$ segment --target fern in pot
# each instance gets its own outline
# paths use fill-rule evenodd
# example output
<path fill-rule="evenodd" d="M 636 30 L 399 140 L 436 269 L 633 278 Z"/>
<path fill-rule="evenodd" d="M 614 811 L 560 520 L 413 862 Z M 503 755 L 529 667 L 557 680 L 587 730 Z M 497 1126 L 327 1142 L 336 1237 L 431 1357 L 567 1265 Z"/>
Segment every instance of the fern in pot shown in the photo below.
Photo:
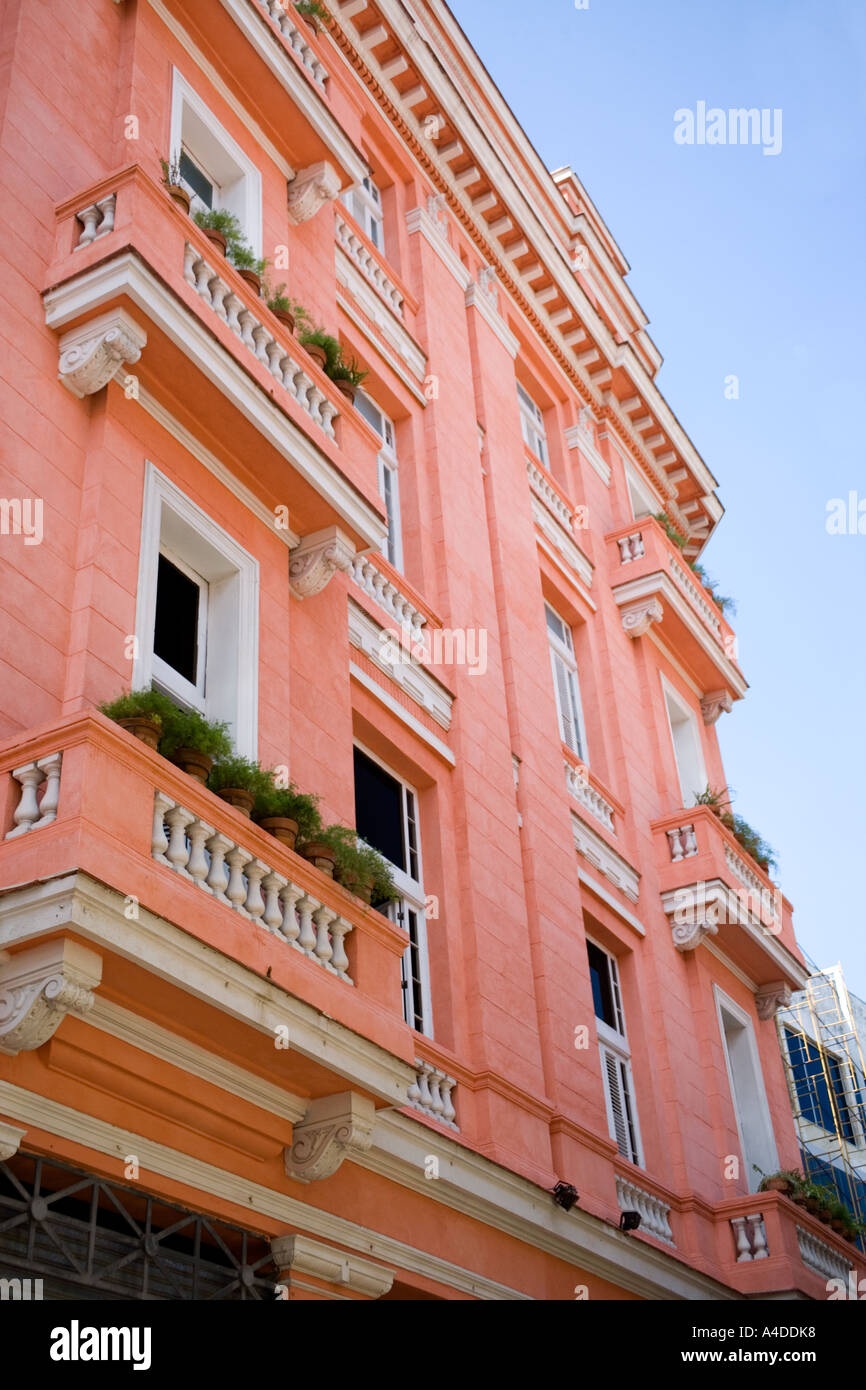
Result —
<path fill-rule="evenodd" d="M 209 788 L 249 819 L 257 797 L 265 793 L 273 784 L 269 773 L 261 768 L 257 762 L 236 755 L 219 759 L 214 765 L 209 775 L 207 784 Z"/>
<path fill-rule="evenodd" d="M 226 723 L 209 721 L 197 711 L 187 711 L 176 709 L 164 722 L 164 730 L 159 751 L 178 765 L 185 772 L 201 783 L 206 784 L 215 760 L 228 758 L 231 753 L 231 741 Z"/>
<path fill-rule="evenodd" d="M 256 795 L 252 817 L 261 827 L 293 850 L 298 838 L 311 843 L 321 831 L 322 827 L 316 796 L 301 792 L 292 782 L 287 788 L 276 787 L 271 779 L 271 784 Z"/>

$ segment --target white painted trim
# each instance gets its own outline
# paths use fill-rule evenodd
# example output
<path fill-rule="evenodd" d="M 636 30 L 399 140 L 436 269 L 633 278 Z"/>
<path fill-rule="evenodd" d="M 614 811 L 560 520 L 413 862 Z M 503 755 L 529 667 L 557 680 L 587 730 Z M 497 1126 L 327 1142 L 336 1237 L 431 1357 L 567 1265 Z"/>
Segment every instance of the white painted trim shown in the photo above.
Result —
<path fill-rule="evenodd" d="M 361 315 L 349 302 L 345 295 L 340 292 L 343 287 L 338 279 L 336 302 L 341 309 L 378 354 L 388 365 L 418 404 L 426 409 L 427 401 L 417 383 L 406 371 L 402 360 L 392 353 L 389 348 L 371 334 L 369 326 Z"/>
<path fill-rule="evenodd" d="M 383 519 L 294 421 L 275 403 L 189 309 L 131 252 L 124 252 L 43 295 L 47 326 L 56 329 L 124 294 L 145 312 L 282 456 L 334 508 L 341 520 L 361 537 L 361 546 L 378 549 L 386 530 Z M 177 266 L 180 281 L 183 267 Z"/>
<path fill-rule="evenodd" d="M 410 235 L 420 232 L 458 283 L 465 294 L 473 282 L 471 274 L 462 263 L 459 256 L 449 243 L 444 233 L 438 229 L 433 219 L 424 208 L 419 207 L 410 211 L 406 215 L 407 226 Z"/>
<path fill-rule="evenodd" d="M 335 243 L 335 255 L 337 284 L 344 287 L 398 355 L 415 379 L 423 385 L 427 369 L 427 356 L 405 327 L 388 308 L 341 247 Z M 363 327 L 363 319 L 361 323 L 365 335 L 378 353 L 382 351 L 381 344 L 370 335 L 369 327 Z"/>
<path fill-rule="evenodd" d="M 516 358 L 519 347 L 518 340 L 508 327 L 505 321 L 496 308 L 487 292 L 476 282 L 471 282 L 465 293 L 466 309 L 476 308 L 512 358 Z"/>
<path fill-rule="evenodd" d="M 573 586 L 583 601 L 593 612 L 597 612 L 597 606 L 589 593 L 580 582 L 575 571 L 571 567 L 567 567 L 562 552 L 554 549 L 552 545 L 543 534 L 536 533 L 536 543 L 539 549 L 546 555 L 570 586 Z"/>
<path fill-rule="evenodd" d="M 711 634 L 694 612 L 691 605 L 670 577 L 664 571 L 657 571 L 615 587 L 611 590 L 615 601 L 619 607 L 642 598 L 658 595 L 664 604 L 669 604 L 677 613 L 716 668 L 724 683 L 736 698 L 742 698 L 749 687 L 738 668 L 726 655 L 722 646 Z"/>
<path fill-rule="evenodd" d="M 606 486 L 610 488 L 611 478 L 611 468 L 580 426 L 572 426 L 565 429 L 564 434 L 569 449 L 577 449 L 581 451 Z"/>
<path fill-rule="evenodd" d="M 587 587 L 591 586 L 594 572 L 594 567 L 571 536 L 551 514 L 532 488 L 531 504 L 534 522 L 546 538 L 556 549 L 564 561 Z"/>
<path fill-rule="evenodd" d="M 456 766 L 456 760 L 452 751 L 363 670 L 355 662 L 350 662 L 349 671 L 351 677 L 378 700 L 451 766 Z"/>
<path fill-rule="evenodd" d="M 228 600 L 235 609 L 235 641 L 219 640 L 214 601 L 209 604 L 210 611 L 204 712 L 208 718 L 229 721 L 237 753 L 254 759 L 258 744 L 258 684 L 259 562 L 148 460 L 145 469 L 135 631 L 138 638 L 132 674 L 132 689 L 148 688 L 155 674 L 153 639 L 156 606 L 157 566 L 163 532 L 163 514 L 166 509 L 199 535 L 211 550 L 219 553 L 235 574 L 236 589 Z"/>
<path fill-rule="evenodd" d="M 614 913 L 643 937 L 647 936 L 646 931 L 641 922 L 620 905 L 610 893 L 580 866 L 578 866 L 578 878 L 590 891 L 604 902 Z"/>
<path fill-rule="evenodd" d="M 695 797 L 708 786 L 708 778 L 699 721 L 696 713 L 663 673 L 658 671 L 662 689 L 663 705 L 666 716 L 671 748 L 682 798 L 683 809 L 690 809 L 697 804 Z M 680 766 L 670 709 L 672 703 L 683 717 L 682 721 L 689 726 L 697 755 L 700 785 L 695 789 L 687 790 L 684 778 L 684 771 Z"/>
<path fill-rule="evenodd" d="M 751 1017 L 722 990 L 717 983 L 713 983 L 713 992 L 722 1048 L 725 1061 L 743 1163 L 748 1170 L 744 1175 L 749 1192 L 756 1192 L 761 1178 L 752 1171 L 744 1139 L 731 1059 L 724 1027 L 723 1012 L 727 1013 L 744 1029 L 759 1103 L 756 1110 L 756 1115 L 763 1130 L 763 1140 L 768 1145 L 769 1165 L 766 1171 L 772 1173 L 778 1169 L 778 1152 L 767 1100 L 764 1078 Z"/>
<path fill-rule="evenodd" d="M 572 809 L 571 814 L 573 835 L 577 852 L 587 858 L 589 862 L 601 871 L 608 880 L 633 902 L 638 900 L 639 893 L 640 873 L 618 854 L 608 846 L 606 842 L 591 829 L 577 812 Z"/>
<path fill-rule="evenodd" d="M 693 911 L 696 902 L 725 902 L 728 922 L 735 922 L 738 929 L 744 931 L 772 962 L 776 978 L 784 978 L 794 990 L 804 989 L 810 973 L 777 937 L 762 925 L 753 922 L 736 889 L 721 879 L 716 878 L 665 891 L 661 895 L 661 903 L 666 916 L 671 917 L 678 910 Z M 712 953 L 722 959 L 737 974 L 736 969 L 717 947 Z M 684 898 L 685 893 L 693 893 L 691 909 Z M 704 937 L 702 948 L 708 944 L 710 938 Z"/>
<path fill-rule="evenodd" d="M 210 139 L 226 153 L 231 161 L 240 169 L 243 183 L 241 206 L 236 198 L 226 201 L 224 185 L 222 191 L 224 196 L 216 205 L 227 208 L 238 217 L 247 240 L 256 256 L 262 255 L 262 178 L 258 168 L 221 124 L 205 102 L 177 69 L 172 67 L 170 159 L 179 158 L 183 142 L 184 112 L 188 108 L 207 130 Z"/>
<path fill-rule="evenodd" d="M 361 651 L 399 688 L 408 695 L 445 730 L 450 729 L 453 698 L 443 685 L 417 661 L 389 663 L 382 658 L 383 635 L 399 631 L 396 624 L 388 628 L 377 622 L 349 596 L 348 607 L 349 641 L 352 646 Z M 396 645 L 392 637 L 391 645 Z"/>

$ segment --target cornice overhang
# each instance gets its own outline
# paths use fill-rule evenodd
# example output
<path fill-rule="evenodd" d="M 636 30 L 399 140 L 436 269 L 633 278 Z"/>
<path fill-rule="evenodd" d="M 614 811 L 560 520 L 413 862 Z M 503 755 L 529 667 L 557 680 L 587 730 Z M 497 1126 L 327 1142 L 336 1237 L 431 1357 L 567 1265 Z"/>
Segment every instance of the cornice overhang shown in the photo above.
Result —
<path fill-rule="evenodd" d="M 663 608 L 661 620 L 663 633 L 674 651 L 682 658 L 682 642 L 666 635 L 664 625 L 668 612 L 675 615 L 693 645 L 692 653 L 686 656 L 686 664 L 693 668 L 704 666 L 704 670 L 695 670 L 702 688 L 708 691 L 713 689 L 713 682 L 708 678 L 713 671 L 734 700 L 743 698 L 748 689 L 748 684 L 738 667 L 693 611 L 686 598 L 668 575 L 658 571 L 613 587 L 612 592 L 616 605 L 622 609 L 643 600 L 658 598 Z"/>

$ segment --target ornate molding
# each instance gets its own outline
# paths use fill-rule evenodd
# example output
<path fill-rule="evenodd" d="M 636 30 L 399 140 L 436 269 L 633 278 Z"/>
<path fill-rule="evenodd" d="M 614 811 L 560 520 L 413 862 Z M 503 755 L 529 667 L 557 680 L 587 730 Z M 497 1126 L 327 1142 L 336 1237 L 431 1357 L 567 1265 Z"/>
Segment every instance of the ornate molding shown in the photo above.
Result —
<path fill-rule="evenodd" d="M 756 991 L 755 997 L 758 1016 L 760 1020 L 765 1021 L 773 1019 L 780 1008 L 784 1009 L 790 1007 L 792 996 L 791 989 L 785 981 L 776 981 L 763 986 Z"/>
<path fill-rule="evenodd" d="M 288 1235 L 272 1238 L 270 1243 L 274 1261 L 283 1283 L 298 1282 L 297 1275 L 308 1275 L 372 1299 L 379 1299 L 392 1288 L 394 1272 L 361 1258 L 352 1252 L 336 1249 L 303 1235 Z"/>
<path fill-rule="evenodd" d="M 701 707 L 704 723 L 708 726 L 714 725 L 722 713 L 730 713 L 733 707 L 733 700 L 728 691 L 723 689 L 707 693 L 701 700 Z"/>
<path fill-rule="evenodd" d="M 627 635 L 633 639 L 637 639 L 646 633 L 653 624 L 661 621 L 664 615 L 664 609 L 659 599 L 654 596 L 649 596 L 623 606 L 621 610 L 623 628 Z"/>
<path fill-rule="evenodd" d="M 290 589 L 297 599 L 303 599 L 316 595 L 322 590 L 337 571 L 350 572 L 355 554 L 355 546 L 338 527 L 332 526 L 303 538 L 290 555 Z"/>
<path fill-rule="evenodd" d="M 75 397 L 82 398 L 103 388 L 124 363 L 133 364 L 138 361 L 147 342 L 147 335 L 125 311 L 119 309 L 99 316 L 80 327 L 65 334 L 60 338 L 59 380 Z"/>
<path fill-rule="evenodd" d="M 65 938 L 48 942 L 7 957 L 0 965 L 0 1054 L 15 1055 L 22 1050 L 37 1050 L 52 1036 L 68 1012 L 84 1017 L 94 1003 L 93 990 L 101 981 L 102 961 L 100 956 L 74 941 Z"/>
<path fill-rule="evenodd" d="M 20 1146 L 21 1141 L 24 1137 L 26 1130 L 18 1128 L 4 1121 L 0 1121 L 0 1161 L 5 1161 L 14 1156 Z"/>
<path fill-rule="evenodd" d="M 689 923 L 672 923 L 672 937 L 675 948 L 683 954 L 696 950 L 707 937 L 716 935 L 718 931 L 718 924 L 705 919 L 699 922 Z"/>
<path fill-rule="evenodd" d="M 376 1109 L 372 1101 L 351 1091 L 313 1099 L 303 1120 L 294 1126 L 292 1146 L 284 1150 L 285 1168 L 288 1176 L 300 1182 L 316 1181 L 332 1176 L 346 1159 L 365 1152 L 371 1148 Z"/>
<path fill-rule="evenodd" d="M 332 202 L 340 191 L 342 178 L 328 161 L 321 161 L 298 172 L 289 185 L 287 203 L 290 222 L 297 225 L 309 220 L 328 202 Z"/>

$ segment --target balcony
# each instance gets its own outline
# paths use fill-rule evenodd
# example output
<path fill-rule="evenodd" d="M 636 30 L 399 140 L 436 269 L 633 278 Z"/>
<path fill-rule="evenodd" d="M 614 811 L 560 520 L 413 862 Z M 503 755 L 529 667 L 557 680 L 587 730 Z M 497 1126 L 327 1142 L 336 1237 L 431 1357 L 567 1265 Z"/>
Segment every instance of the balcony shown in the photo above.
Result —
<path fill-rule="evenodd" d="M 390 350 L 394 350 L 420 387 L 424 383 L 427 372 L 427 357 L 414 336 L 419 304 L 382 254 L 339 202 L 335 207 L 335 265 L 338 290 L 342 287 L 350 298 L 339 297 L 343 307 L 353 320 L 359 310 L 362 326 L 373 325 Z"/>
<path fill-rule="evenodd" d="M 594 567 L 574 538 L 574 524 L 578 514 L 563 491 L 536 457 L 528 449 L 524 451 L 527 476 L 532 495 L 532 511 L 534 521 L 542 539 L 539 543 L 561 568 L 563 566 L 588 589 L 592 584 Z"/>
<path fill-rule="evenodd" d="M 646 517 L 607 535 L 609 570 L 615 600 L 621 611 L 624 630 L 635 639 L 651 629 L 683 665 L 706 694 L 717 692 L 728 701 L 742 698 L 748 686 L 737 663 L 737 646 L 735 633 L 710 595 L 690 569 L 680 550 L 673 544 L 655 518 Z"/>
<path fill-rule="evenodd" d="M 400 929 L 197 782 L 98 713 L 64 718 L 0 749 L 0 887 L 5 945 L 59 928 L 64 913 L 39 907 L 47 886 L 75 880 L 86 884 L 85 901 L 101 903 L 72 913 L 71 927 L 106 953 L 115 953 L 184 989 L 186 981 L 158 968 L 154 953 L 166 932 L 186 944 L 176 947 L 193 970 L 200 966 L 226 981 L 240 967 L 292 999 L 300 1000 L 390 1055 L 376 1070 L 395 1068 L 404 1075 L 403 1104 L 415 1067 L 416 1037 L 402 1020 L 400 969 L 406 936 Z"/>
<path fill-rule="evenodd" d="M 270 509 L 288 503 L 293 531 L 303 536 L 337 525 L 357 550 L 380 544 L 386 528 L 377 486 L 377 437 L 298 343 L 196 225 L 140 167 L 133 164 L 58 207 L 55 255 L 47 277 L 44 300 L 47 325 L 59 332 L 60 378 L 76 397 L 91 394 L 116 377 L 129 397 L 164 422 L 198 437 L 204 419 L 222 447 L 232 448 L 232 473 Z"/>
<path fill-rule="evenodd" d="M 863 1276 L 863 1256 L 855 1246 L 778 1192 L 762 1192 L 725 1201 L 715 1208 L 715 1228 L 716 1250 L 726 1281 L 746 1296 L 766 1296 L 774 1292 L 790 1293 L 820 1301 L 828 1299 L 829 1280 L 839 1280 L 848 1293 L 853 1270 L 855 1281 Z"/>
<path fill-rule="evenodd" d="M 809 974 L 797 953 L 791 918 L 791 905 L 767 874 L 747 855 L 709 807 L 696 806 L 652 823 L 662 905 L 671 922 L 674 945 L 684 953 L 694 950 L 708 938 L 758 987 L 758 1009 L 762 1017 L 770 1017 L 789 991 L 802 989 Z"/>

